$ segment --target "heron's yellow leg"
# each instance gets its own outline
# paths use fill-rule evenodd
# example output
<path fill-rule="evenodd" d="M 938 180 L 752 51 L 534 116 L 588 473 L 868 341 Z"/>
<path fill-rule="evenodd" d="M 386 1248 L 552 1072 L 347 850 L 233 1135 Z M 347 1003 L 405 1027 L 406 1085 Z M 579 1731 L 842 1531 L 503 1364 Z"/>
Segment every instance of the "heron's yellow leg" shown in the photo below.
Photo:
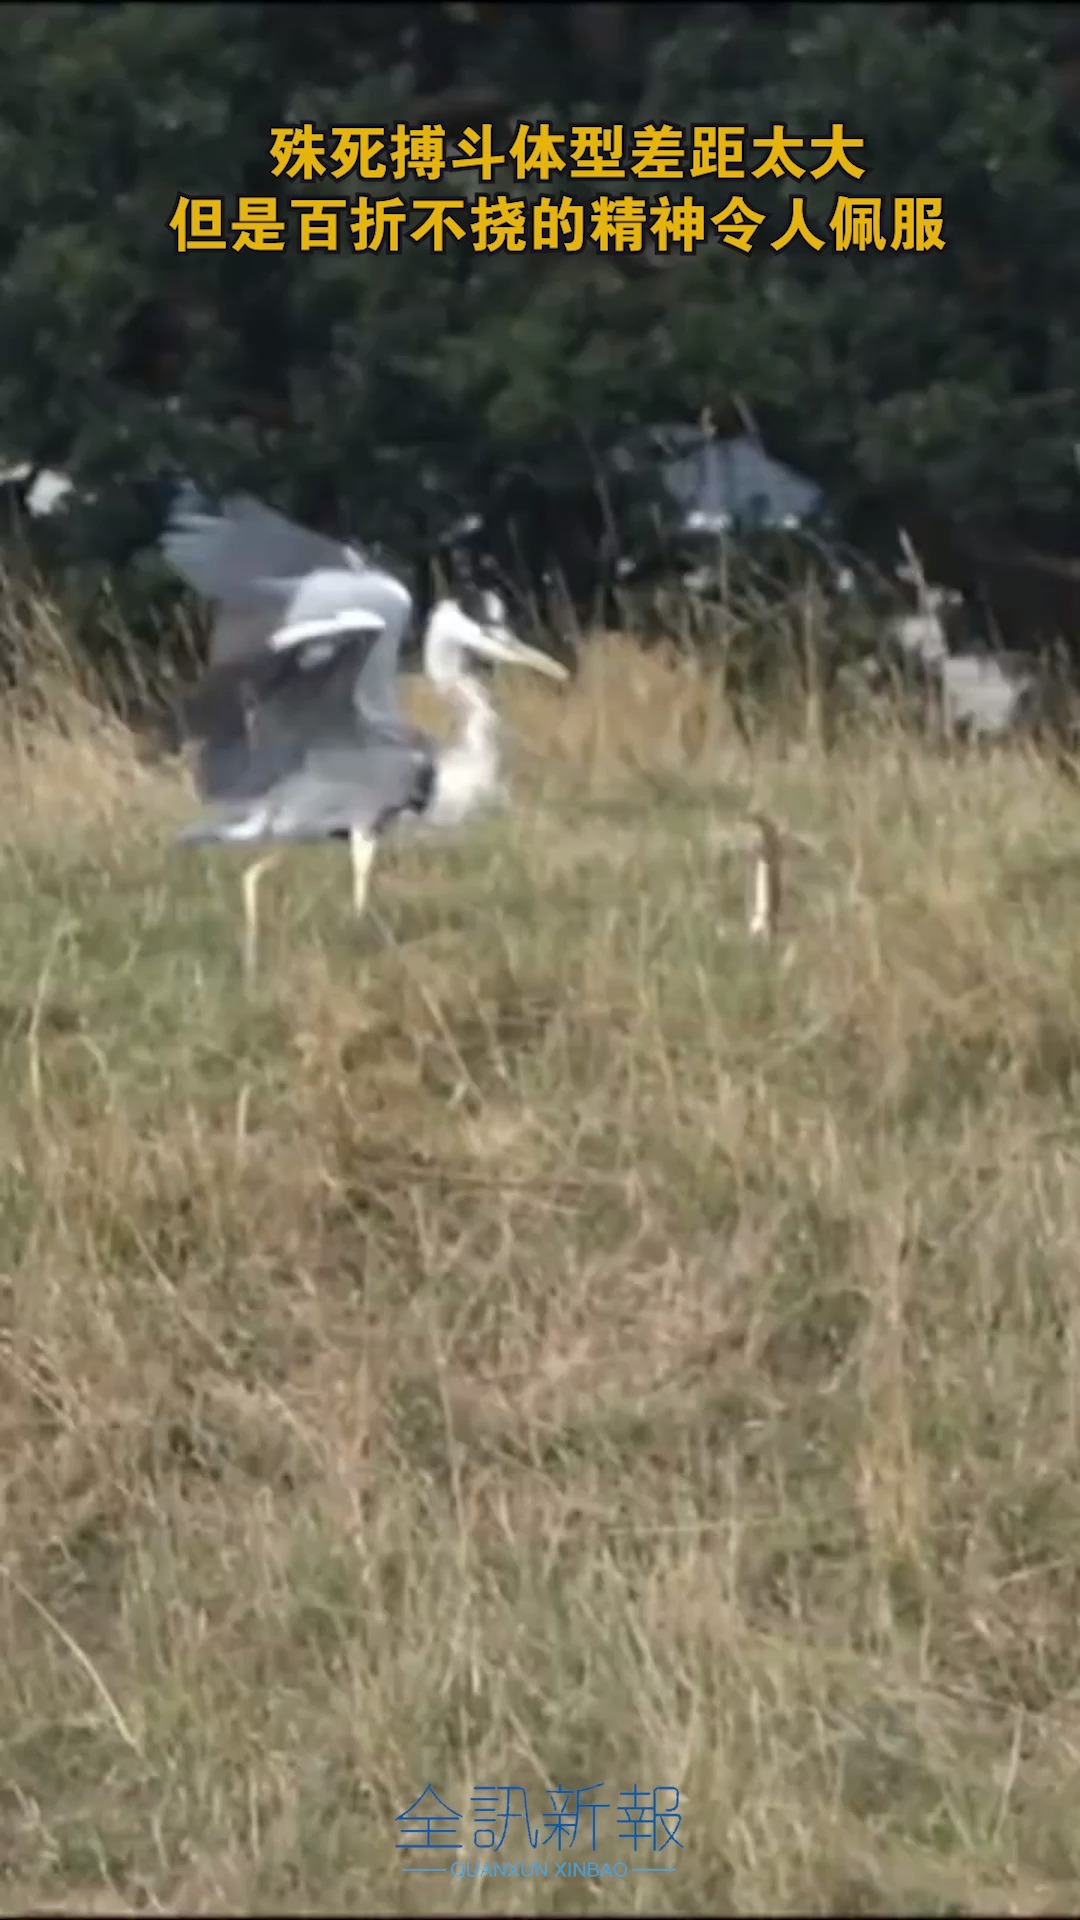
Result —
<path fill-rule="evenodd" d="M 376 848 L 375 840 L 353 830 L 349 838 L 353 875 L 353 899 L 355 913 L 359 916 L 363 913 L 367 897 L 370 874 Z"/>
<path fill-rule="evenodd" d="M 257 890 L 259 881 L 263 874 L 280 859 L 280 850 L 275 850 L 249 865 L 243 874 L 242 889 L 244 917 L 244 971 L 249 982 L 254 977 L 257 951 Z"/>

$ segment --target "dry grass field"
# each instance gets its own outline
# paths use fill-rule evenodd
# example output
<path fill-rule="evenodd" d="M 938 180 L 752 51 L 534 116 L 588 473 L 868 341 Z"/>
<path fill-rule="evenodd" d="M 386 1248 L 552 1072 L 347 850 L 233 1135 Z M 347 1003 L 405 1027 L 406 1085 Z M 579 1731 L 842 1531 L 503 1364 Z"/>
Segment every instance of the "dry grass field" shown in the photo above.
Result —
<path fill-rule="evenodd" d="M 344 849 L 297 851 L 263 884 L 263 978 L 244 992 L 235 859 L 169 846 L 191 803 L 181 770 L 152 764 L 54 667 L 36 710 L 8 718 L 0 767 L 0 1899 L 3 1911 L 1040 1913 L 1080 1904 L 1080 800 L 1019 751 L 957 766 L 892 734 L 856 736 L 824 755 L 794 727 L 748 754 L 706 680 L 615 640 L 598 643 L 568 690 L 503 677 L 519 805 L 444 846 L 401 838 L 376 864 L 368 922 L 352 923 Z M 781 938 L 765 951 L 745 937 L 743 865 L 723 837 L 752 803 L 795 833 Z M 460 1853 L 403 1853 L 399 1816 L 430 1782 L 460 1818 Z M 681 1826 L 662 1852 L 633 1848 L 620 1794 L 679 1788 Z M 533 1847 L 516 1797 L 503 1847 L 476 1846 L 479 1786 L 526 1789 Z M 543 1816 L 578 1786 L 606 1807 L 569 1848 Z M 557 1865 L 591 1860 L 609 1874 L 570 1879 Z"/>

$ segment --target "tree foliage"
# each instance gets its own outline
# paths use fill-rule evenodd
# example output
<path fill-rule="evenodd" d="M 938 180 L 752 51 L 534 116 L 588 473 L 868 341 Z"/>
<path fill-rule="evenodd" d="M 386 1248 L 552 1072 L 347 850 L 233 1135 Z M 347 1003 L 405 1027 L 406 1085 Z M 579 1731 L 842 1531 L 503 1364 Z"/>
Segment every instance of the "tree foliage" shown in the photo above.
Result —
<path fill-rule="evenodd" d="M 1076 477 L 1080 184 L 1074 114 L 1080 53 L 1070 10 L 1041 5 L 808 5 L 452 4 L 39 4 L 6 8 L 0 135 L 7 191 L 0 219 L 0 447 L 11 457 L 63 465 L 97 501 L 66 517 L 67 538 L 117 560 L 146 540 L 156 507 L 146 481 L 188 470 L 210 485 L 248 484 L 297 513 L 418 552 L 461 507 L 516 503 L 519 521 L 544 529 L 551 502 L 594 502 L 602 455 L 631 425 L 711 411 L 720 425 L 752 414 L 773 450 L 821 478 L 852 517 L 929 509 L 959 528 L 1009 527 L 1066 544 L 1079 523 Z M 272 126 L 382 124 L 396 120 L 441 122 L 450 142 L 485 120 L 507 142 L 520 121 L 741 125 L 762 136 L 778 121 L 807 136 L 840 121 L 865 138 L 866 177 L 709 183 L 710 206 L 737 192 L 772 215 L 799 191 L 814 231 L 825 235 L 837 192 L 943 196 L 946 246 L 936 253 L 773 250 L 762 237 L 747 256 L 714 241 L 689 254 L 482 254 L 405 245 L 399 253 L 178 253 L 168 222 L 179 195 L 321 191 L 271 179 Z"/>

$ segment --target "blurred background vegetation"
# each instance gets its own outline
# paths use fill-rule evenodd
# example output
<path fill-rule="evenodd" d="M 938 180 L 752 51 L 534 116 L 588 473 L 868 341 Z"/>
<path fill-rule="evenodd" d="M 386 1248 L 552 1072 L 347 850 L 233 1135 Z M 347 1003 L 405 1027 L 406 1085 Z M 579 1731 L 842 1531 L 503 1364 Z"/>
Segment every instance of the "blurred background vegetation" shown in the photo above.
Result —
<path fill-rule="evenodd" d="M 210 488 L 247 486 L 303 519 L 387 545 L 407 565 L 420 563 L 464 511 L 484 516 L 486 541 L 531 584 L 556 565 L 578 610 L 597 604 L 624 550 L 645 539 L 608 457 L 636 426 L 709 417 L 720 434 L 753 427 L 773 454 L 821 483 L 840 526 L 869 550 L 893 545 L 898 524 L 909 527 L 936 569 L 967 587 L 1007 554 L 1052 556 L 1044 575 L 1067 580 L 1080 522 L 1074 441 L 1077 436 L 1080 166 L 1074 108 L 1080 88 L 1080 16 L 1050 5 L 408 4 L 309 4 L 9 5 L 0 78 L 0 148 L 7 191 L 0 220 L 0 454 L 72 476 L 66 508 L 34 526 L 34 554 L 102 613 L 109 595 L 148 609 L 162 588 L 152 550 L 166 486 L 188 473 Z M 442 125 L 449 149 L 484 123 L 503 152 L 519 123 L 706 123 L 821 137 L 835 120 L 864 139 L 865 177 L 570 184 L 576 194 L 700 190 L 716 211 L 738 190 L 769 219 L 748 255 L 715 240 L 688 253 L 478 253 L 463 245 L 374 252 L 180 252 L 169 222 L 180 195 L 252 195 L 387 192 L 428 196 L 484 190 L 478 176 L 458 173 L 440 184 L 274 179 L 270 128 L 393 123 Z M 793 192 L 805 193 L 810 225 L 825 235 L 837 192 L 943 197 L 945 248 L 917 253 L 878 251 L 770 247 Z M 489 188 L 531 197 L 546 188 L 499 174 Z"/>

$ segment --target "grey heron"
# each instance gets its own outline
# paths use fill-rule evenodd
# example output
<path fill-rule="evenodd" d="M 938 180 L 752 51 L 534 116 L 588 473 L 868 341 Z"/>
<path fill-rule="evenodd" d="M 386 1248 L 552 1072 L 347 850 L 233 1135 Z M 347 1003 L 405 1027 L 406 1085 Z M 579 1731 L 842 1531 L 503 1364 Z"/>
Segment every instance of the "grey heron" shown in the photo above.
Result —
<path fill-rule="evenodd" d="M 462 722 L 458 738 L 445 747 L 401 717 L 396 696 L 400 649 L 414 610 L 408 589 L 359 550 L 299 527 L 250 496 L 238 495 L 213 514 L 187 498 L 175 505 L 161 540 L 164 556 L 181 578 L 216 605 L 207 673 L 186 703 L 184 726 L 196 746 L 196 780 L 209 812 L 178 835 L 180 841 L 272 845 L 245 868 L 242 885 L 245 967 L 250 977 L 255 967 L 258 880 L 280 856 L 283 843 L 344 838 L 351 845 L 354 911 L 363 912 L 376 843 L 395 822 L 407 816 L 436 826 L 457 824 L 497 791 L 499 763 L 496 714 L 480 682 L 465 669 L 468 657 L 523 665 L 562 680 L 568 669 L 550 655 L 527 645 L 508 628 L 501 599 L 490 591 L 477 597 L 477 619 L 454 597 L 438 600 L 425 629 L 423 660 L 429 681 L 456 707 Z"/>

